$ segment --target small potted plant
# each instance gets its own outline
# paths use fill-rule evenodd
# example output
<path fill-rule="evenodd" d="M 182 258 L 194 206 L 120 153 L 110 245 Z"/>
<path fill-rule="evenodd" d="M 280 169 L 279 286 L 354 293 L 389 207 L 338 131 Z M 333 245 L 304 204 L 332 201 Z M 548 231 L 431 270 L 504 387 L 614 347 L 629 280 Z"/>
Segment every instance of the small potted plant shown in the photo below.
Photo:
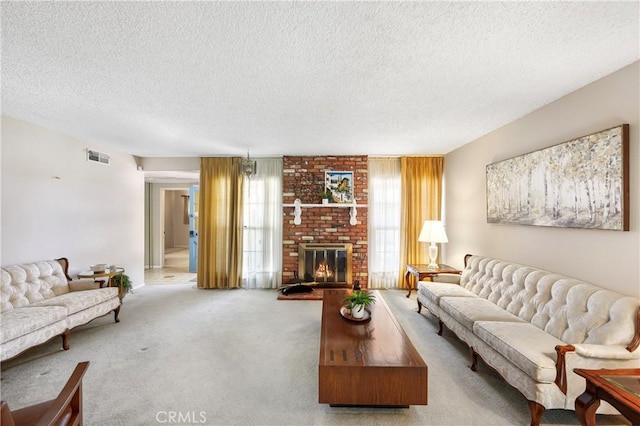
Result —
<path fill-rule="evenodd" d="M 132 287 L 130 279 L 128 275 L 123 273 L 112 276 L 109 281 L 109 286 L 114 287 L 118 287 L 119 291 L 119 297 L 121 301 L 122 301 L 126 294 L 132 291 Z"/>
<path fill-rule="evenodd" d="M 321 191 L 320 195 L 322 199 L 322 204 L 328 204 L 331 196 L 331 192 L 327 189 L 326 188 L 322 191 Z"/>
<path fill-rule="evenodd" d="M 347 304 L 345 307 L 351 311 L 351 316 L 356 319 L 362 319 L 364 316 L 365 308 L 370 305 L 376 303 L 375 297 L 373 294 L 365 290 L 354 290 L 349 297 L 346 298 L 342 301 Z"/>

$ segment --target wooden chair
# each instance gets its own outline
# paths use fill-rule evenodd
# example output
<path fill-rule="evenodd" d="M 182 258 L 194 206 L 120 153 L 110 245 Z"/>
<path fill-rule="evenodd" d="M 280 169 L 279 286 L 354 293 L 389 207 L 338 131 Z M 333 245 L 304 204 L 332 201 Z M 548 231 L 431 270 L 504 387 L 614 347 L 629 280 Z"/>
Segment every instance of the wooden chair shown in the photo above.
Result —
<path fill-rule="evenodd" d="M 89 365 L 89 361 L 78 363 L 71 376 L 60 393 L 55 399 L 13 411 L 9 409 L 8 405 L 5 401 L 1 401 L 1 407 L 0 424 L 3 426 L 24 426 L 28 425 L 41 426 L 60 426 L 64 425 L 83 426 L 82 395 L 82 379 Z"/>

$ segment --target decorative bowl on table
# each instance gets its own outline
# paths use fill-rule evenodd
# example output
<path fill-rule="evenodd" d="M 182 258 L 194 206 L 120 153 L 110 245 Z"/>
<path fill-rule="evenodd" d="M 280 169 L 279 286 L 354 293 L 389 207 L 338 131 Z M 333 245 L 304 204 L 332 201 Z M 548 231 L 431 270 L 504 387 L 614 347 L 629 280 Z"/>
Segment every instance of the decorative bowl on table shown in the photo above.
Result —
<path fill-rule="evenodd" d="M 348 320 L 358 322 L 365 322 L 370 320 L 371 318 L 371 312 L 368 308 L 364 308 L 363 316 L 360 318 L 358 318 L 352 315 L 352 309 L 347 308 L 347 307 L 348 306 L 344 305 L 340 308 L 340 313 L 342 317 Z"/>
<path fill-rule="evenodd" d="M 104 273 L 107 267 L 107 264 L 95 264 L 90 266 L 92 272 L 93 271 L 95 273 Z"/>

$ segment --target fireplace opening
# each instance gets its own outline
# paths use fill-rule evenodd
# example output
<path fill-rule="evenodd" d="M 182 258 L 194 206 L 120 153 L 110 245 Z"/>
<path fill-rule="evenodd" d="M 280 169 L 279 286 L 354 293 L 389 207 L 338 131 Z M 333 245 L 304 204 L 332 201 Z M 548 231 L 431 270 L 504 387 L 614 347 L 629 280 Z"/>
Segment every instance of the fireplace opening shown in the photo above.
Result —
<path fill-rule="evenodd" d="M 315 244 L 308 243 L 299 245 L 299 276 L 304 282 L 316 284 L 322 286 L 351 286 L 352 282 L 352 244 L 334 244 L 330 243 L 320 244 Z"/>

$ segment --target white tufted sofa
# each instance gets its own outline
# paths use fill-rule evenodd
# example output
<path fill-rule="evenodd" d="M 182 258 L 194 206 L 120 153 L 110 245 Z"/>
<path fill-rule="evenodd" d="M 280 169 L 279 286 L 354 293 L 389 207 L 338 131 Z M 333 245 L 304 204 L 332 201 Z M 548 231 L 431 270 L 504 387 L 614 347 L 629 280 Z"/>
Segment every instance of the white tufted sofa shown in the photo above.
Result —
<path fill-rule="evenodd" d="M 94 281 L 72 281 L 68 274 L 68 262 L 66 258 L 17 265 L 6 266 L 1 268 L 0 315 L 0 361 L 13 358 L 27 349 L 45 342 L 58 335 L 62 336 L 64 349 L 69 349 L 68 340 L 70 329 L 89 322 L 98 317 L 114 312 L 115 321 L 119 322 L 118 316 L 120 307 L 120 301 L 117 288 L 96 288 Z"/>
<path fill-rule="evenodd" d="M 439 321 L 441 336 L 443 324 L 469 345 L 472 355 L 471 370 L 476 370 L 478 354 L 490 366 L 497 370 L 506 381 L 522 393 L 528 401 L 533 425 L 538 425 L 545 409 L 574 409 L 574 401 L 585 389 L 585 380 L 573 372 L 573 368 L 640 368 L 640 301 L 566 276 L 487 257 L 466 255 L 465 268 L 460 276 L 450 282 L 420 282 L 418 286 L 418 313 L 425 306 Z M 597 412 L 618 414 L 611 406 L 603 402 Z"/>

